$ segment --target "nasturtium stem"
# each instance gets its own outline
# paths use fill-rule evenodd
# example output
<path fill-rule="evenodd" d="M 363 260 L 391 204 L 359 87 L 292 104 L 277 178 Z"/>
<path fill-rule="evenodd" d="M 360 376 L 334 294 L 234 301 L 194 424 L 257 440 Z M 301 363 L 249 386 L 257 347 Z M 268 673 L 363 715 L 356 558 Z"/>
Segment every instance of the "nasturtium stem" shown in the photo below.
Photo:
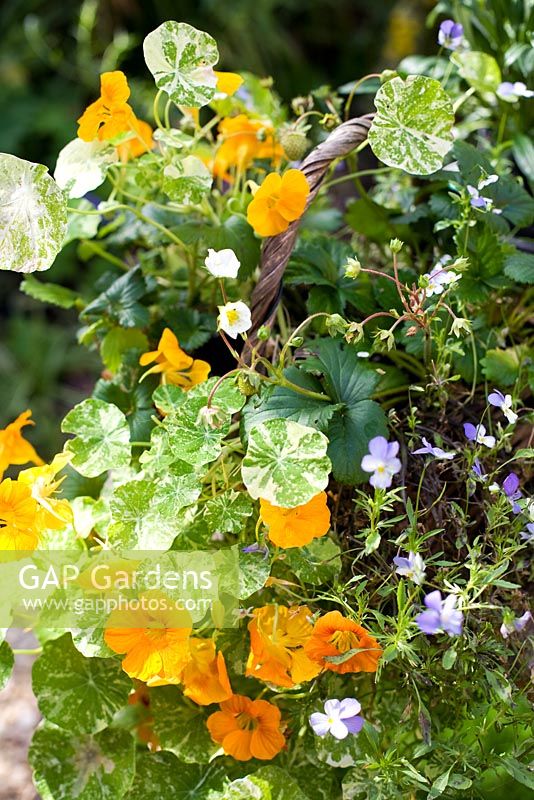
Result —
<path fill-rule="evenodd" d="M 107 251 L 93 240 L 83 240 L 84 245 L 94 252 L 94 254 L 99 256 L 114 265 L 125 271 L 129 271 L 130 267 L 127 263 Z"/>
<path fill-rule="evenodd" d="M 159 102 L 161 97 L 163 93 L 163 89 L 159 89 L 155 96 L 153 104 L 153 114 L 154 120 L 158 128 L 162 130 L 164 129 L 164 125 L 162 123 L 159 113 Z"/>

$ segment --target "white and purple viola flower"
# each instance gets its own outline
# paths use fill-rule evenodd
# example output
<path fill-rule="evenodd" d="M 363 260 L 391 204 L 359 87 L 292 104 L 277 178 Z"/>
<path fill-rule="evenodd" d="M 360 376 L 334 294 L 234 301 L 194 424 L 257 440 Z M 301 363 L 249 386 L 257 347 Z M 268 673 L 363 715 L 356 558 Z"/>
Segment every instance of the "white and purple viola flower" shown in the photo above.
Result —
<path fill-rule="evenodd" d="M 424 582 L 425 576 L 425 563 L 421 555 L 410 551 L 407 557 L 397 556 L 392 559 L 396 567 L 395 573 L 401 576 L 412 580 L 415 584 L 420 585 Z"/>
<path fill-rule="evenodd" d="M 456 454 L 455 452 L 448 452 L 437 446 L 431 445 L 429 441 L 424 437 L 422 439 L 423 447 L 416 450 L 412 451 L 412 454 L 428 454 L 433 456 L 436 458 L 449 460 L 454 458 Z"/>
<path fill-rule="evenodd" d="M 492 198 L 482 195 L 481 191 L 486 187 L 497 182 L 499 178 L 496 174 L 492 174 L 483 179 L 478 182 L 477 187 L 471 185 L 467 185 L 467 190 L 470 196 L 470 205 L 474 208 L 482 212 L 491 212 L 498 215 L 502 213 L 502 210 L 494 207 L 494 201 Z"/>
<path fill-rule="evenodd" d="M 358 734 L 364 725 L 364 719 L 358 714 L 361 710 L 361 704 L 354 698 L 346 698 L 342 700 L 332 699 L 326 701 L 324 705 L 324 713 L 318 712 L 312 713 L 309 718 L 309 722 L 315 734 L 323 738 L 328 734 L 339 740 L 345 739 L 350 734 Z"/>
<path fill-rule="evenodd" d="M 486 433 L 486 429 L 484 425 L 480 424 L 476 426 L 471 423 L 464 423 L 464 433 L 467 439 L 478 444 L 482 444 L 490 448 L 494 447 L 496 442 L 495 437 Z"/>
<path fill-rule="evenodd" d="M 439 589 L 426 595 L 424 599 L 426 610 L 416 616 L 415 621 L 420 630 L 427 635 L 433 635 L 438 633 L 445 632 L 450 636 L 458 636 L 462 634 L 463 614 L 457 607 L 458 597 L 453 594 L 449 595 L 443 600 Z"/>
<path fill-rule="evenodd" d="M 508 638 L 510 634 L 521 632 L 529 623 L 532 619 L 531 611 L 527 610 L 524 614 L 517 618 L 510 617 L 509 619 L 505 619 L 500 628 L 500 632 L 504 639 Z"/>
<path fill-rule="evenodd" d="M 488 396 L 488 402 L 495 407 L 500 408 L 506 418 L 510 424 L 514 424 L 518 420 L 518 415 L 513 411 L 512 404 L 512 398 L 510 394 L 503 395 L 499 390 L 493 390 Z"/>
<path fill-rule="evenodd" d="M 506 81 L 501 83 L 498 87 L 496 91 L 497 96 L 502 100 L 506 102 L 513 103 L 518 102 L 521 98 L 528 99 L 534 97 L 534 91 L 528 90 L 526 84 L 522 82 L 510 82 Z"/>
<path fill-rule="evenodd" d="M 451 19 L 448 19 L 443 21 L 440 25 L 438 33 L 438 43 L 443 47 L 450 50 L 456 50 L 463 44 L 463 26 Z"/>
<path fill-rule="evenodd" d="M 399 443 L 395 442 L 389 443 L 385 437 L 381 436 L 373 437 L 369 442 L 369 453 L 362 458 L 361 467 L 365 472 L 373 473 L 369 480 L 370 484 L 376 488 L 386 489 L 391 486 L 393 476 L 401 470 L 401 462 L 397 457 L 399 449 Z"/>
<path fill-rule="evenodd" d="M 528 543 L 534 543 L 534 523 L 526 523 L 526 530 L 520 532 L 520 539 Z"/>

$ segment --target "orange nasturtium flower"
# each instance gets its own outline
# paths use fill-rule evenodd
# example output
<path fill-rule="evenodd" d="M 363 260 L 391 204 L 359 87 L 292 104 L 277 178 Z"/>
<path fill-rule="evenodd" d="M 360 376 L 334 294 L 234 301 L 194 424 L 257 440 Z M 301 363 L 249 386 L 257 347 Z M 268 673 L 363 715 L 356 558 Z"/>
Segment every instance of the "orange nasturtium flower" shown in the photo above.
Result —
<path fill-rule="evenodd" d="M 0 524 L 4 524 L 0 529 L 0 550 L 33 550 L 38 546 L 40 530 L 37 523 L 38 504 L 32 496 L 30 488 L 7 477 L 0 485 Z"/>
<path fill-rule="evenodd" d="M 260 514 L 263 521 L 268 527 L 268 537 L 276 545 L 283 548 L 297 547 L 307 545 L 315 538 L 319 538 L 328 532 L 330 525 L 330 512 L 327 505 L 327 494 L 323 491 L 312 498 L 308 503 L 292 508 L 286 508 L 273 505 L 265 499 L 260 499 Z"/>
<path fill-rule="evenodd" d="M 250 634 L 251 650 L 247 664 L 246 675 L 258 678 L 276 685 L 290 688 L 305 681 L 311 680 L 319 674 L 321 667 L 304 653 L 304 646 L 312 634 L 313 627 L 309 619 L 310 612 L 307 606 L 298 606 L 290 608 L 284 606 L 268 605 L 261 608 L 256 608 L 253 613 L 253 618 L 248 627 Z"/>
<path fill-rule="evenodd" d="M 19 415 L 15 421 L 7 425 L 5 429 L 0 430 L 0 479 L 9 465 L 20 465 L 30 462 L 41 466 L 44 462 L 38 455 L 32 445 L 23 438 L 21 431 L 23 427 L 35 424 L 30 418 L 32 412 L 28 410 Z"/>
<path fill-rule="evenodd" d="M 232 96 L 239 88 L 243 84 L 244 80 L 241 76 L 235 73 L 219 71 L 213 70 L 217 78 L 216 90 L 229 96 Z"/>
<path fill-rule="evenodd" d="M 73 513 L 69 502 L 65 499 L 59 499 L 54 496 L 66 476 L 56 479 L 56 474 L 66 466 L 72 458 L 72 454 L 60 453 L 55 456 L 51 464 L 29 468 L 20 472 L 18 476 L 18 482 L 30 488 L 32 496 L 38 504 L 37 517 L 37 523 L 40 528 L 56 530 L 62 529 L 73 520 Z"/>
<path fill-rule="evenodd" d="M 141 155 L 151 150 L 155 144 L 152 135 L 153 131 L 151 126 L 143 120 L 136 119 L 131 123 L 131 128 L 134 132 L 135 136 L 120 143 L 117 147 L 117 151 L 120 161 L 124 162 Z"/>
<path fill-rule="evenodd" d="M 154 365 L 143 376 L 154 373 L 162 373 L 162 383 L 172 384 L 187 390 L 207 379 L 211 368 L 207 362 L 193 358 L 185 353 L 180 347 L 176 336 L 169 328 L 165 328 L 160 339 L 157 350 L 145 353 L 140 357 L 139 362 L 144 367 L 155 361 Z"/>
<path fill-rule="evenodd" d="M 254 758 L 262 760 L 269 760 L 275 757 L 285 745 L 285 740 L 280 728 L 281 724 L 281 715 L 279 709 L 267 701 L 261 699 L 253 700 L 243 695 L 234 695 L 220 704 L 220 710 L 212 714 L 207 721 L 207 726 L 213 740 L 221 745 L 225 753 L 243 762 Z"/>
<path fill-rule="evenodd" d="M 283 149 L 274 141 L 274 130 L 270 122 L 256 119 L 250 119 L 244 114 L 240 114 L 234 117 L 227 117 L 219 122 L 219 135 L 221 143 L 216 152 L 213 168 L 215 175 L 222 175 L 231 167 L 235 167 L 240 170 L 246 169 L 254 159 L 268 159 L 278 164 L 283 154 Z"/>
<path fill-rule="evenodd" d="M 256 191 L 247 209 L 247 219 L 249 223 L 260 236 L 265 237 L 273 236 L 283 232 L 288 228 L 290 223 L 300 218 L 304 212 L 310 191 L 308 182 L 303 172 L 297 169 L 289 169 L 281 176 L 277 173 L 270 173 Z"/>
<path fill-rule="evenodd" d="M 140 598 L 142 602 L 138 610 L 119 610 L 111 614 L 104 635 L 105 642 L 115 653 L 126 654 L 122 662 L 122 668 L 129 676 L 150 684 L 159 685 L 178 682 L 190 657 L 189 640 L 191 627 L 186 627 L 186 614 L 166 609 L 164 596 L 156 592 L 147 592 Z M 160 601 L 161 605 L 156 611 L 147 610 L 150 600 Z M 167 601 L 171 606 L 173 601 Z"/>
<path fill-rule="evenodd" d="M 319 618 L 314 625 L 313 632 L 305 647 L 305 651 L 307 655 L 325 669 L 342 674 L 353 672 L 376 672 L 382 650 L 377 642 L 371 634 L 355 622 L 342 616 L 339 611 L 332 611 Z M 353 655 L 348 655 L 350 651 L 355 651 Z M 341 659 L 347 653 L 346 660 Z"/>
<path fill-rule="evenodd" d="M 96 101 L 90 104 L 78 120 L 78 138 L 90 142 L 97 138 L 102 141 L 111 139 L 122 133 L 132 130 L 136 119 L 133 109 L 127 102 L 130 95 L 130 91 L 125 74 L 120 70 L 101 74 L 101 95 Z"/>
<path fill-rule="evenodd" d="M 224 657 L 221 652 L 217 653 L 215 645 L 212 639 L 190 638 L 190 651 L 191 659 L 185 667 L 180 680 L 184 686 L 184 695 L 199 705 L 208 705 L 214 703 L 219 703 L 230 698 L 233 694 L 228 676 Z"/>
<path fill-rule="evenodd" d="M 135 727 L 139 740 L 148 745 L 149 749 L 153 751 L 158 749 L 160 745 L 157 735 L 155 734 L 153 726 L 154 720 L 150 712 L 150 698 L 148 688 L 142 683 L 135 683 L 136 689 L 128 696 L 128 705 L 135 707 L 138 714 L 138 720 Z"/>

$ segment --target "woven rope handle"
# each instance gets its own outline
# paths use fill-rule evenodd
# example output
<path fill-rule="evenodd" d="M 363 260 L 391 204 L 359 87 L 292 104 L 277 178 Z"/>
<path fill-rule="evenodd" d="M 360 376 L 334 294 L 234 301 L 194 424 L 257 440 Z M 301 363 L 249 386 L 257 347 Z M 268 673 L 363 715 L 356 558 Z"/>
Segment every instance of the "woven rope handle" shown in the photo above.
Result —
<path fill-rule="evenodd" d="M 259 280 L 253 292 L 251 303 L 252 327 L 248 333 L 247 346 L 244 355 L 250 358 L 251 348 L 261 346 L 257 338 L 257 331 L 263 325 L 271 324 L 280 300 L 283 275 L 292 252 L 299 228 L 300 219 L 290 224 L 287 230 L 276 236 L 266 239 L 262 249 Z M 305 175 L 310 186 L 310 193 L 307 203 L 308 207 L 316 196 L 326 173 L 334 160 L 347 156 L 353 149 L 366 140 L 373 116 L 372 114 L 345 121 L 331 133 L 328 138 L 314 149 L 301 164 L 300 169 Z"/>

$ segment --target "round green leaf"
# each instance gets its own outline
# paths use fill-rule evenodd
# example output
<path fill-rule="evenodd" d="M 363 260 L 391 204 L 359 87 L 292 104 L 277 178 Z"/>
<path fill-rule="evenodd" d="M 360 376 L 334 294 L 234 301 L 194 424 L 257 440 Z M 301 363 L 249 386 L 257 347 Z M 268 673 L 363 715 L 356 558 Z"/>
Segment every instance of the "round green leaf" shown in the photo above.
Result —
<path fill-rule="evenodd" d="M 242 464 L 242 474 L 243 480 L 251 496 L 256 499 L 261 497 L 276 505 L 284 507 L 293 507 L 305 504 L 327 486 L 331 463 L 327 455 L 328 441 L 325 435 L 314 429 L 286 419 L 273 419 L 254 427 L 250 433 L 247 452 Z"/>
<path fill-rule="evenodd" d="M 59 187 L 64 190 L 69 198 L 81 198 L 88 192 L 100 186 L 104 181 L 108 166 L 118 161 L 117 148 L 111 146 L 107 141 L 102 142 L 97 139 L 87 142 L 77 138 L 67 144 L 59 153 L 54 173 L 54 177 Z"/>
<path fill-rule="evenodd" d="M 0 690 L 2 690 L 6 685 L 11 675 L 14 664 L 14 657 L 12 649 L 7 642 L 3 641 L 0 645 Z"/>
<path fill-rule="evenodd" d="M 466 81 L 480 93 L 495 92 L 499 86 L 502 80 L 501 72 L 497 61 L 491 56 L 483 52 L 471 51 L 462 51 L 451 54 L 451 61 L 458 66 L 459 73 Z"/>
<path fill-rule="evenodd" d="M 150 703 L 151 713 L 154 719 L 154 729 L 163 749 L 171 751 L 183 762 L 204 764 L 208 763 L 219 747 L 212 739 L 206 726 L 207 711 L 199 706 L 194 706 L 184 701 L 183 692 L 174 686 L 169 686 L 151 690 L 150 697 Z"/>
<path fill-rule="evenodd" d="M 211 172 L 201 160 L 194 156 L 187 156 L 182 159 L 176 159 L 170 164 L 164 167 L 162 189 L 169 198 L 178 204 L 195 204 L 200 202 L 206 193 L 210 190 L 213 180 Z"/>
<path fill-rule="evenodd" d="M 60 638 L 46 643 L 41 656 L 34 664 L 32 674 L 33 689 L 41 712 L 47 720 L 73 733 L 91 733 L 103 730 L 117 711 L 126 704 L 132 686 L 131 681 L 122 670 L 119 662 L 113 659 L 85 658 L 73 645 L 70 634 L 66 634 Z"/>
<path fill-rule="evenodd" d="M 143 45 L 145 61 L 156 82 L 157 88 L 164 90 L 177 105 L 189 107 L 201 107 L 210 102 L 214 96 L 217 80 L 212 67 L 218 62 L 219 54 L 215 40 L 208 34 L 198 30 L 187 24 L 168 20 L 146 36 Z"/>
<path fill-rule="evenodd" d="M 62 246 L 66 231 L 67 215 L 65 196 L 43 165 L 23 160 L 8 154 L 0 154 L 0 269 L 26 273 L 46 270 L 50 268 Z"/>
<path fill-rule="evenodd" d="M 409 76 L 405 81 L 398 77 L 384 83 L 375 97 L 376 114 L 369 132 L 369 141 L 374 154 L 385 164 L 402 169 L 410 174 L 421 175 L 431 174 L 442 167 L 444 157 L 452 145 L 454 116 L 452 102 L 438 81 L 424 76 Z"/>
<path fill-rule="evenodd" d="M 240 533 L 243 529 L 246 520 L 252 513 L 252 505 L 250 499 L 246 493 L 229 490 L 207 501 L 204 507 L 204 518 L 209 526 L 211 532 L 236 533 Z"/>
<path fill-rule="evenodd" d="M 214 763 L 207 766 L 203 765 L 185 764 L 179 761 L 173 753 L 166 751 L 142 754 L 137 758 L 135 780 L 131 790 L 126 796 L 125 800 L 211 800 L 223 787 L 225 780 L 221 766 Z"/>
<path fill-rule="evenodd" d="M 123 798 L 133 781 L 135 765 L 135 741 L 128 732 L 107 729 L 93 736 L 87 735 L 73 736 L 71 732 L 47 724 L 35 732 L 30 749 L 29 760 L 34 772 L 34 782 L 42 800 L 119 800 Z"/>
<path fill-rule="evenodd" d="M 67 442 L 65 449 L 74 454 L 71 465 L 81 474 L 87 477 L 95 477 L 110 469 L 119 469 L 129 466 L 131 456 L 129 427 L 125 416 L 115 405 L 99 400 L 90 398 L 77 405 L 67 414 L 62 423 L 61 428 L 64 433 L 73 433 L 76 437 Z"/>

